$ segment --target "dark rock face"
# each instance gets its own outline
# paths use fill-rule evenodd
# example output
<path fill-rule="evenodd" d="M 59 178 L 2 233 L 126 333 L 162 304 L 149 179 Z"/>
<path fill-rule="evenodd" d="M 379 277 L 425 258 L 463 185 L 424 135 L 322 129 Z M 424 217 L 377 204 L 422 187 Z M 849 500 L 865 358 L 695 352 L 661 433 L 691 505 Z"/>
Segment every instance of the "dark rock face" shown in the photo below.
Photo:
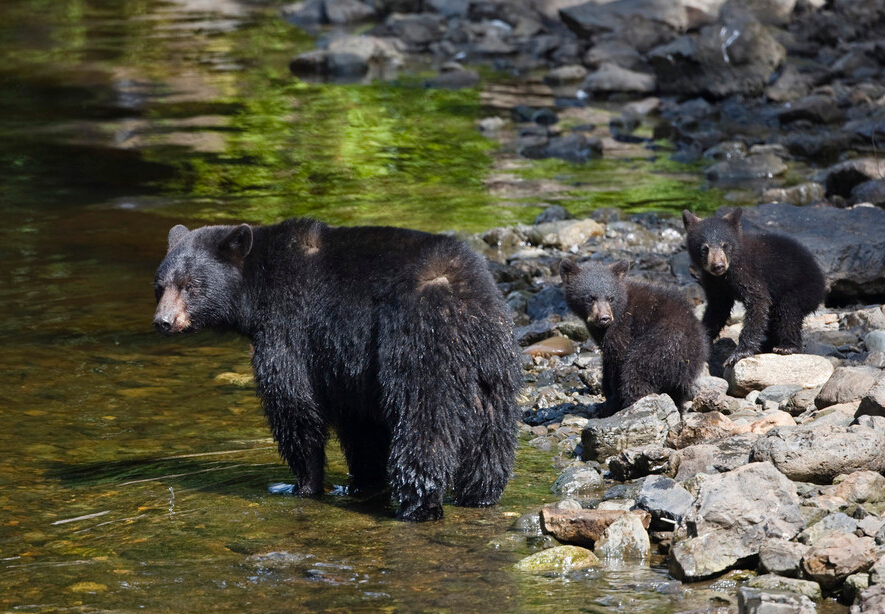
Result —
<path fill-rule="evenodd" d="M 766 204 L 746 211 L 744 222 L 754 229 L 781 232 L 797 239 L 811 251 L 824 273 L 828 288 L 827 303 L 835 305 L 863 302 L 885 302 L 885 210 L 872 207 L 858 207 L 847 211 L 828 207 L 798 207 L 782 204 Z"/>

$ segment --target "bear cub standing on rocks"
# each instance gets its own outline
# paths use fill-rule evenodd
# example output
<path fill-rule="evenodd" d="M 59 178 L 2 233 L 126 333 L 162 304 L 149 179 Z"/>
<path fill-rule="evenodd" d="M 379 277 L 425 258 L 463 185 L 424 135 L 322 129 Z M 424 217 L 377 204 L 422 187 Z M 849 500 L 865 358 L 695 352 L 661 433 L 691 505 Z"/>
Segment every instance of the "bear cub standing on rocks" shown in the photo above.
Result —
<path fill-rule="evenodd" d="M 168 251 L 157 272 L 155 328 L 165 335 L 206 328 L 239 332 L 251 339 L 256 386 L 280 453 L 296 476 L 299 496 L 322 494 L 326 439 L 330 427 L 337 431 L 355 490 L 372 489 L 388 482 L 399 505 L 399 519 L 418 521 L 441 518 L 445 489 L 452 487 L 456 505 L 487 506 L 499 501 L 514 460 L 517 413 L 515 399 L 521 380 L 509 311 L 483 259 L 461 242 L 449 237 L 389 227 L 335 228 L 313 220 L 293 219 L 270 226 L 209 226 L 190 231 L 180 224 L 169 231 Z"/>
<path fill-rule="evenodd" d="M 727 322 L 735 301 L 742 301 L 746 310 L 743 327 L 736 350 L 724 361 L 724 366 L 731 367 L 744 358 L 766 350 L 780 354 L 802 352 L 802 325 L 804 317 L 819 307 L 825 296 L 824 276 L 813 256 L 806 248 L 790 237 L 771 233 L 743 234 L 741 227 L 742 208 L 736 208 L 721 216 L 701 219 L 687 210 L 683 210 L 683 220 L 687 235 L 687 246 L 692 263 L 696 268 L 707 299 L 707 306 L 702 320 L 711 342 L 717 337 Z"/>
<path fill-rule="evenodd" d="M 630 265 L 623 259 L 610 266 L 595 264 L 579 265 L 565 258 L 560 265 L 566 301 L 570 309 L 585 322 L 592 337 L 602 352 L 603 370 L 604 413 L 608 416 L 650 394 L 665 393 L 671 396 L 678 408 L 690 397 L 690 389 L 707 359 L 708 349 L 703 328 L 686 301 L 675 292 L 640 281 L 624 278 Z"/>

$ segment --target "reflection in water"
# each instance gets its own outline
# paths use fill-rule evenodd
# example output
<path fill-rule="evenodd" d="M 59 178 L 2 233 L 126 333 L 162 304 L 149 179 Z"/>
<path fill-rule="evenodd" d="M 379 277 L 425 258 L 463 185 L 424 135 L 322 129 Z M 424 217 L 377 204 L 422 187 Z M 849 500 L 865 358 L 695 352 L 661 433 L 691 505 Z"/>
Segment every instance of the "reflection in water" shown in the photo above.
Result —
<path fill-rule="evenodd" d="M 153 275 L 172 221 L 236 218 L 265 221 L 312 211 L 332 222 L 389 222 L 426 229 L 475 229 L 533 216 L 535 209 L 492 203 L 483 183 L 489 144 L 473 130 L 478 94 L 428 91 L 415 87 L 327 87 L 296 82 L 285 73 L 287 60 L 314 43 L 276 17 L 279 7 L 250 2 L 130 0 L 6 0 L 0 7 L 0 165 L 0 203 L 5 221 L 0 233 L 0 338 L 3 342 L 0 449 L 0 610 L 36 612 L 361 611 L 632 611 L 677 610 L 663 571 L 595 572 L 567 578 L 525 578 L 509 568 L 521 554 L 487 545 L 506 531 L 515 516 L 549 498 L 549 459 L 521 450 L 515 477 L 499 506 L 481 511 L 448 507 L 443 522 L 420 525 L 396 523 L 385 497 L 360 500 L 338 494 L 307 501 L 268 492 L 268 486 L 292 479 L 276 453 L 253 391 L 232 374 L 249 374 L 249 346 L 243 339 L 205 334 L 165 340 L 151 331 Z M 346 483 L 344 463 L 332 445 L 327 488 Z"/>

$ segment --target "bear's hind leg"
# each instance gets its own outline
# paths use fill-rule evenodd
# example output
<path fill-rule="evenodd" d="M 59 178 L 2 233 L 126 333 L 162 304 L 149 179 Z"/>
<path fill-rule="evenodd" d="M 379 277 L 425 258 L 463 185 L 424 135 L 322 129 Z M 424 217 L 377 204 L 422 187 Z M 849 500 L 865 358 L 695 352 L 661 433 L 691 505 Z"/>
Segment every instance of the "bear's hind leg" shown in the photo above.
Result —
<path fill-rule="evenodd" d="M 352 419 L 338 429 L 338 435 L 351 477 L 351 492 L 355 494 L 375 491 L 387 486 L 387 463 L 390 447 L 390 434 L 388 429 L 377 421 Z"/>
<path fill-rule="evenodd" d="M 771 328 L 770 341 L 772 345 L 772 352 L 778 354 L 788 354 L 799 353 L 803 350 L 802 331 L 803 315 L 798 305 L 791 305 L 781 304 L 774 311 L 772 315 L 773 322 Z"/>
<path fill-rule="evenodd" d="M 499 417 L 488 424 L 469 426 L 473 431 L 469 436 L 465 437 L 454 478 L 453 487 L 456 506 L 483 507 L 496 504 L 500 498 L 509 478 L 515 455 L 514 448 L 515 434 L 512 421 L 508 421 L 510 412 L 505 409 L 490 407 L 483 407 L 480 400 L 476 399 L 477 413 Z"/>

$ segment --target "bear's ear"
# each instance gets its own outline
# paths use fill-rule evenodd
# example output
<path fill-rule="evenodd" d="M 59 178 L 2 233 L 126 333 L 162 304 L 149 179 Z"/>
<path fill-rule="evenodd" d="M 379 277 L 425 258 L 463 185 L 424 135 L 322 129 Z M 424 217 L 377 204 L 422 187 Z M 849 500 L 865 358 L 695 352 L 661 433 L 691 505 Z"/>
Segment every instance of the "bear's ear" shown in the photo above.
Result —
<path fill-rule="evenodd" d="M 561 278 L 565 281 L 577 275 L 580 271 L 580 266 L 571 260 L 563 258 L 560 262 L 559 270 Z"/>
<path fill-rule="evenodd" d="M 190 232 L 185 226 L 179 224 L 171 228 L 168 234 L 167 243 L 168 241 L 167 253 L 177 244 L 179 243 L 184 236 Z"/>
<path fill-rule="evenodd" d="M 694 226 L 701 221 L 701 218 L 695 215 L 689 210 L 685 209 L 682 213 L 682 217 L 685 229 L 690 230 Z"/>
<path fill-rule="evenodd" d="M 610 270 L 614 274 L 619 278 L 623 278 L 628 271 L 630 266 L 628 261 L 624 259 L 618 261 L 611 265 Z"/>
<path fill-rule="evenodd" d="M 740 222 L 742 214 L 742 207 L 736 207 L 722 217 L 722 219 L 726 221 L 735 228 L 739 230 L 740 228 Z"/>
<path fill-rule="evenodd" d="M 219 247 L 220 253 L 237 265 L 241 266 L 246 256 L 250 253 L 253 242 L 253 235 L 252 228 L 247 224 L 241 224 L 229 232 L 222 240 Z"/>

